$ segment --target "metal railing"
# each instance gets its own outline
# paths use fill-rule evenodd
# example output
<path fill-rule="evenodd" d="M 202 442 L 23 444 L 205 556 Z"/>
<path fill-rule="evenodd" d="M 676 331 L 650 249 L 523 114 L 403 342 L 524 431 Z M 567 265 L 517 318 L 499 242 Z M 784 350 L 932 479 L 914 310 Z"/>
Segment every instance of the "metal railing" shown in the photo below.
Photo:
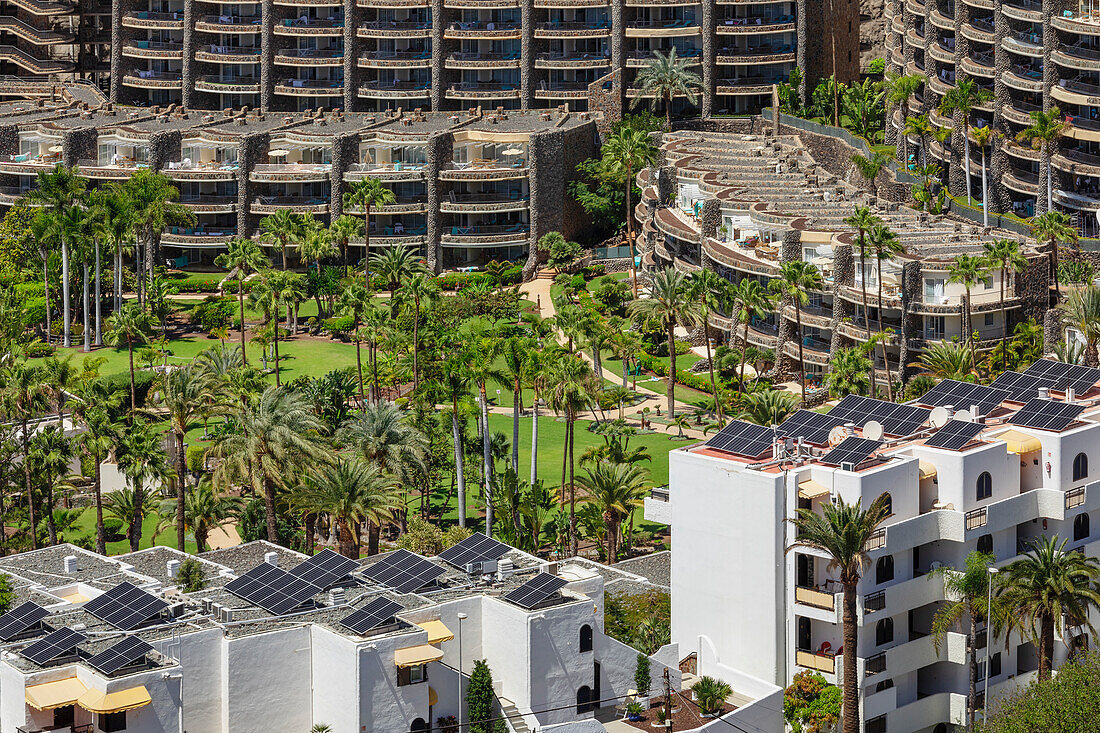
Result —
<path fill-rule="evenodd" d="M 1065 493 L 1065 503 L 1064 505 L 1066 510 L 1084 505 L 1086 498 L 1086 487 L 1082 486 L 1067 490 Z"/>
<path fill-rule="evenodd" d="M 873 533 L 869 538 L 867 544 L 867 549 L 870 550 L 878 549 L 884 547 L 886 543 L 886 528 L 880 528 Z"/>
<path fill-rule="evenodd" d="M 864 596 L 864 610 L 865 614 L 883 610 L 886 604 L 886 598 L 884 589 Z"/>
<path fill-rule="evenodd" d="M 969 531 L 975 529 L 985 526 L 988 521 L 988 513 L 986 507 L 982 507 L 968 512 L 964 515 L 965 523 L 965 529 Z"/>
<path fill-rule="evenodd" d="M 885 671 L 886 667 L 886 652 L 881 652 L 870 657 L 865 660 L 865 676 L 871 676 Z"/>

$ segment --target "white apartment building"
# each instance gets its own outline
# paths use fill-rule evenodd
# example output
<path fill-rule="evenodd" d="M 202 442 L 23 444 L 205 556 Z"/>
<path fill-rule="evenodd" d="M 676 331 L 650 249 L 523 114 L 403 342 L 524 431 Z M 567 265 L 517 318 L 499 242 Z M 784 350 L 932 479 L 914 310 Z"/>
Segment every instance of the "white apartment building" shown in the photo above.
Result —
<path fill-rule="evenodd" d="M 1100 459 L 1100 371 L 1043 360 L 1023 374 L 1007 373 L 992 388 L 946 381 L 912 404 L 900 405 L 850 395 L 825 415 L 802 410 L 774 428 L 734 422 L 707 442 L 671 452 L 669 493 L 647 499 L 646 516 L 672 524 L 675 550 L 671 560 L 672 640 L 682 654 L 697 653 L 700 674 L 743 673 L 784 686 L 800 670 L 818 670 L 831 682 L 841 682 L 842 654 L 858 654 L 864 731 L 879 733 L 941 732 L 965 723 L 968 680 L 966 635 L 950 632 L 937 653 L 929 633 L 933 616 L 945 601 L 943 577 L 928 571 L 941 566 L 960 568 L 971 551 L 993 552 L 1000 567 L 1013 560 L 1038 535 L 1056 535 L 1069 541 L 1067 547 L 1096 556 L 1100 545 L 1090 526 L 1100 504 L 1095 468 Z M 859 647 L 843 650 L 841 587 L 825 553 L 797 546 L 791 519 L 799 508 L 815 510 L 836 499 L 867 505 L 887 492 L 892 512 L 871 541 L 870 563 L 859 586 Z M 982 691 L 987 668 L 991 700 L 1030 682 L 1039 666 L 1035 644 L 1022 638 L 995 639 L 988 659 L 984 630 L 978 642 Z M 1055 666 L 1067 657 L 1067 645 L 1057 644 Z"/>
<path fill-rule="evenodd" d="M 471 565 L 463 559 L 423 558 L 403 550 L 354 563 L 327 551 L 310 558 L 263 541 L 199 555 L 206 579 L 205 589 L 183 594 L 175 578 L 185 554 L 161 547 L 109 558 L 66 544 L 0 559 L 0 572 L 9 575 L 17 597 L 0 625 L 0 731 L 16 733 L 58 730 L 75 733 L 126 731 L 137 733 L 306 733 L 315 724 L 328 724 L 335 733 L 439 731 L 438 718 L 459 714 L 460 689 L 480 658 L 492 669 L 496 695 L 510 731 L 591 730 L 595 708 L 615 705 L 633 686 L 637 651 L 603 634 L 604 576 L 582 563 L 549 563 L 506 546 Z M 661 680 L 665 666 L 654 659 L 651 678 Z M 673 665 L 670 677 L 678 690 L 681 672 Z"/>

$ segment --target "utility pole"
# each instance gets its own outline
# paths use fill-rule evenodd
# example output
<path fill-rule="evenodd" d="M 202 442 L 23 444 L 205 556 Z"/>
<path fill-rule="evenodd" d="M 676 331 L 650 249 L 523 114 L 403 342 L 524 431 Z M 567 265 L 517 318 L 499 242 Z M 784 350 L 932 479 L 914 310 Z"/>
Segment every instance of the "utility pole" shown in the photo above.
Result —
<path fill-rule="evenodd" d="M 665 692 L 666 731 L 673 731 L 671 694 L 670 677 L 668 667 L 666 666 L 663 673 Z"/>

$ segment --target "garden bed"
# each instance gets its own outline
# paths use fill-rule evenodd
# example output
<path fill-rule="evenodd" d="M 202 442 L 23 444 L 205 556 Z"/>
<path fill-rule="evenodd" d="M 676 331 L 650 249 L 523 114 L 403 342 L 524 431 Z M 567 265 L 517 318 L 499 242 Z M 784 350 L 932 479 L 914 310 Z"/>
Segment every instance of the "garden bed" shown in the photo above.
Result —
<path fill-rule="evenodd" d="M 672 730 L 679 732 L 692 730 L 700 727 L 719 716 L 704 717 L 696 705 L 689 700 L 691 692 L 685 691 L 682 695 L 684 699 L 676 699 L 680 707 L 672 715 Z M 643 714 L 640 721 L 623 720 L 629 725 L 640 730 L 661 732 L 662 728 L 653 726 L 657 719 L 657 710 L 664 705 L 664 695 L 651 698 L 652 707 Z M 725 702 L 721 714 L 723 715 L 734 710 L 735 706 Z"/>

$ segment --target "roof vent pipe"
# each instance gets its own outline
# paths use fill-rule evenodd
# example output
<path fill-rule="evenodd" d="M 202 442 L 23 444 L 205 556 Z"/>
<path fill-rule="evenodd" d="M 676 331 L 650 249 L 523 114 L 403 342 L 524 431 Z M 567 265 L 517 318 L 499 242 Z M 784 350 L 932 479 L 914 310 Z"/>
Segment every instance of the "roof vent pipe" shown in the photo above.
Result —
<path fill-rule="evenodd" d="M 1050 391 L 1049 387 L 1038 387 L 1038 399 L 1049 400 L 1050 398 Z"/>
<path fill-rule="evenodd" d="M 278 566 L 278 552 L 268 552 L 264 554 L 264 562 L 274 566 Z"/>
<path fill-rule="evenodd" d="M 844 424 L 844 428 L 848 436 L 855 436 L 855 422 L 848 422 Z"/>
<path fill-rule="evenodd" d="M 63 558 L 63 566 L 65 574 L 72 574 L 78 571 L 77 557 L 74 555 L 68 555 Z"/>

